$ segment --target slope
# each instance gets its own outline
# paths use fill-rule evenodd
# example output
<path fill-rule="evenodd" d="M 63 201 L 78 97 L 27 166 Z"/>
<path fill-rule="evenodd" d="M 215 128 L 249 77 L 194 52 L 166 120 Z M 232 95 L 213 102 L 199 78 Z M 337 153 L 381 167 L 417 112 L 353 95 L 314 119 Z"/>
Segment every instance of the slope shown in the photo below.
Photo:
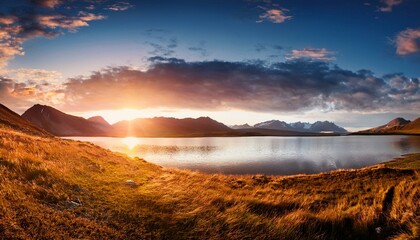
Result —
<path fill-rule="evenodd" d="M 373 128 L 361 131 L 354 133 L 355 134 L 374 134 L 372 135 L 379 134 L 420 134 L 420 118 L 415 119 L 417 120 L 411 121 L 407 120 L 403 118 L 395 118 L 386 124 Z"/>
<path fill-rule="evenodd" d="M 96 121 L 89 120 L 64 113 L 56 109 L 49 106 L 42 105 L 36 104 L 23 113 L 22 117 L 28 120 L 40 128 L 44 129 L 54 135 L 59 136 L 106 136 L 110 130 L 103 123 L 99 123 Z"/>
<path fill-rule="evenodd" d="M 6 107 L 4 105 L 0 104 L 0 126 L 31 134 L 35 135 L 44 136 L 51 136 L 50 134 L 43 130 L 35 126 L 28 121 L 22 118 L 17 114 Z"/>

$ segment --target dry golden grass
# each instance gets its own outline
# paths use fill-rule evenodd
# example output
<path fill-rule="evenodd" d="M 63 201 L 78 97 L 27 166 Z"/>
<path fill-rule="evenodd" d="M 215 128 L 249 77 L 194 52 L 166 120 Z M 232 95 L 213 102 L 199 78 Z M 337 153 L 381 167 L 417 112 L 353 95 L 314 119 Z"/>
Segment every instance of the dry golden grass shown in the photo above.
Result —
<path fill-rule="evenodd" d="M 111 152 L 89 143 L 53 138 L 38 137 L 0 128 L 0 238 L 9 239 L 217 239 L 419 239 L 420 207 L 419 168 L 420 154 L 412 155 L 405 160 L 358 170 L 350 170 L 312 175 L 302 175 L 286 177 L 209 175 L 196 172 L 167 169 L 148 163 L 138 158 L 133 159 L 121 154 Z M 134 180 L 127 185 L 126 180 Z"/>

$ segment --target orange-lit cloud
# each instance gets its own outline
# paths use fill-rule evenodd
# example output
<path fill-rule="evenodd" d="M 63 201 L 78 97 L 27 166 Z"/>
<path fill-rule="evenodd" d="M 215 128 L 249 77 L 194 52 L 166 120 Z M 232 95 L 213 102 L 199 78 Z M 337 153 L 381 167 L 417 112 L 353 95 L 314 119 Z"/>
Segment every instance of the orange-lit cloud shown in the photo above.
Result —
<path fill-rule="evenodd" d="M 97 20 L 101 20 L 105 18 L 105 17 L 106 16 L 93 14 L 94 13 L 79 12 L 78 16 L 67 16 L 59 14 L 49 15 L 43 15 L 37 16 L 38 20 L 38 23 L 47 28 L 55 29 L 56 28 L 61 28 L 66 29 L 72 31 L 74 31 L 81 27 L 88 26 L 89 26 L 88 22 L 90 21 Z"/>
<path fill-rule="evenodd" d="M 10 69 L 4 70 L 0 73 L 8 78 L 12 79 L 17 82 L 21 83 L 28 82 L 35 82 L 39 84 L 44 83 L 55 84 L 59 83 L 63 80 L 62 78 L 62 74 L 56 71 L 52 71 L 41 69 L 40 69 L 18 68 L 20 69 Z"/>
<path fill-rule="evenodd" d="M 395 40 L 396 48 L 396 53 L 399 55 L 406 55 L 415 53 L 420 52 L 420 29 L 407 29 L 407 30 L 400 32 L 397 36 Z"/>
<path fill-rule="evenodd" d="M 36 8 L 32 8 L 31 10 L 25 9 L 21 11 L 13 11 L 9 14 L 0 15 L 0 68 L 4 68 L 9 60 L 14 58 L 15 56 L 24 55 L 23 43 L 29 39 L 40 37 L 53 37 L 63 33 L 65 30 L 73 32 L 77 30 L 78 28 L 88 26 L 91 21 L 104 19 L 105 16 L 97 14 L 80 11 L 76 14 L 64 14 L 49 10 L 41 11 L 36 11 Z M 52 9 L 59 6 L 65 1 L 51 0 L 30 1 L 37 6 Z"/>
<path fill-rule="evenodd" d="M 23 83 L 17 82 L 8 78 L 0 77 L 0 102 L 17 110 L 21 111 L 25 109 L 30 105 L 36 102 L 47 104 L 62 104 L 64 95 L 59 87 L 53 88 L 50 84 L 46 83 L 41 83 L 29 82 Z"/>
<path fill-rule="evenodd" d="M 289 10 L 285 9 L 274 9 L 276 8 L 268 9 L 264 8 L 264 13 L 263 13 L 259 16 L 259 20 L 256 22 L 270 21 L 268 22 L 277 23 L 282 23 L 292 18 L 293 17 L 288 15 L 285 13 Z"/>
<path fill-rule="evenodd" d="M 17 21 L 18 18 L 14 16 L 0 16 L 0 24 L 5 25 L 10 25 Z"/>
<path fill-rule="evenodd" d="M 30 0 L 32 3 L 38 6 L 48 8 L 54 8 L 58 6 L 63 3 L 63 0 Z"/>
<path fill-rule="evenodd" d="M 402 3 L 404 1 L 402 0 L 384 0 L 380 1 L 382 2 L 384 6 L 381 7 L 380 6 L 379 11 L 384 12 L 391 12 L 393 9 L 393 7 L 398 5 Z"/>
<path fill-rule="evenodd" d="M 335 60 L 334 53 L 334 52 L 329 51 L 325 48 L 305 48 L 303 49 L 296 49 L 291 51 L 286 57 L 286 59 L 290 60 L 295 59 L 306 58 L 318 60 L 327 61 Z"/>

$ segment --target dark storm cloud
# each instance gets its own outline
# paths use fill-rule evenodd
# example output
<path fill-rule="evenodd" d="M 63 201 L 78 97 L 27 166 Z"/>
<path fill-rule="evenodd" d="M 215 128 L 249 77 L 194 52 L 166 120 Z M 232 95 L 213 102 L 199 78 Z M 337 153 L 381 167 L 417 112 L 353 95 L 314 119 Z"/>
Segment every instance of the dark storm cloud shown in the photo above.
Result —
<path fill-rule="evenodd" d="M 344 110 L 367 111 L 389 110 L 393 109 L 414 111 L 420 107 L 419 78 L 409 78 L 400 74 L 387 75 L 380 78 L 373 75 L 370 71 L 364 70 L 357 72 L 345 70 L 326 62 L 295 60 L 271 65 L 267 65 L 263 62 L 227 62 L 223 61 L 187 62 L 181 59 L 160 57 L 155 57 L 150 59 L 152 65 L 149 70 L 143 72 L 126 67 L 112 68 L 94 74 L 88 78 L 75 78 L 68 81 L 63 90 L 65 102 L 65 108 L 73 110 L 118 109 L 122 106 L 136 108 L 160 107 L 216 110 L 227 109 L 237 109 L 266 112 L 284 112 L 303 111 L 315 109 L 325 111 Z"/>

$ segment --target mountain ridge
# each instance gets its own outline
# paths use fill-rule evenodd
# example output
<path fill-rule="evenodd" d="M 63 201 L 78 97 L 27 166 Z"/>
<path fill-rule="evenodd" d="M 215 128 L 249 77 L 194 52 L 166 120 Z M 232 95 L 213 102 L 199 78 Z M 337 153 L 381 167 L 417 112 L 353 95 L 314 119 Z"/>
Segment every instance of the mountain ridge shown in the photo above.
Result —
<path fill-rule="evenodd" d="M 18 114 L 14 112 L 5 106 L 1 104 L 0 105 L 0 125 L 3 125 L 9 128 L 27 133 L 39 136 L 50 137 L 52 137 L 52 135 L 43 129 L 36 126 L 27 120 L 23 118 Z"/>
<path fill-rule="evenodd" d="M 102 125 L 96 122 L 88 120 L 82 117 L 74 116 L 60 111 L 52 107 L 45 105 L 36 104 L 27 110 L 21 116 L 31 122 L 38 127 L 43 129 L 52 134 L 58 136 L 106 136 L 108 130 L 104 130 Z"/>
<path fill-rule="evenodd" d="M 286 123 L 285 121 L 275 120 L 270 120 L 255 124 L 253 127 L 245 127 L 248 128 L 267 129 L 287 131 L 297 132 L 301 132 L 320 133 L 327 132 L 339 134 L 343 134 L 348 133 L 348 131 L 332 122 L 326 121 L 317 121 L 313 123 L 305 122 L 300 122 Z M 236 129 L 240 129 L 239 127 L 245 125 L 235 125 Z"/>
<path fill-rule="evenodd" d="M 139 118 L 131 120 L 123 120 L 112 125 L 114 129 L 112 133 L 117 136 L 153 137 L 171 137 L 194 136 L 204 136 L 223 135 L 232 132 L 232 129 L 223 124 L 208 117 L 190 118 L 177 119 L 177 118 L 155 117 L 151 118 Z"/>
<path fill-rule="evenodd" d="M 420 134 L 420 118 L 416 118 L 416 119 L 412 121 L 399 117 L 394 119 L 383 125 L 376 127 L 360 131 L 353 133 L 354 134 L 367 134 L 365 135 L 372 134 L 372 135 L 379 134 Z"/>

